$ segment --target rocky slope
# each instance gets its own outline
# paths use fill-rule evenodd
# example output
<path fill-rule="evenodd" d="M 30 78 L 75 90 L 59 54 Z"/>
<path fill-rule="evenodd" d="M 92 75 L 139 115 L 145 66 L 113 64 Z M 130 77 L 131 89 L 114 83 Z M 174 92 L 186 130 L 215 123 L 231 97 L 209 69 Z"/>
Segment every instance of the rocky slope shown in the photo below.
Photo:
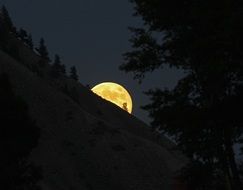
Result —
<path fill-rule="evenodd" d="M 30 159 L 36 164 L 43 168 L 43 179 L 40 184 L 44 190 L 136 190 L 162 190 L 176 189 L 178 183 L 175 179 L 176 171 L 186 163 L 186 159 L 177 151 L 175 145 L 164 137 L 158 137 L 150 131 L 148 127 L 141 121 L 114 105 L 93 94 L 90 90 L 78 83 L 70 79 L 64 78 L 54 81 L 44 77 L 39 76 L 30 70 L 32 64 L 39 61 L 37 56 L 25 49 L 23 57 L 27 58 L 24 63 L 20 63 L 5 53 L 0 50 L 0 73 L 5 72 L 9 75 L 12 83 L 17 94 L 24 98 L 29 105 L 31 116 L 35 119 L 37 124 L 41 129 L 41 136 L 39 145 L 33 152 Z"/>

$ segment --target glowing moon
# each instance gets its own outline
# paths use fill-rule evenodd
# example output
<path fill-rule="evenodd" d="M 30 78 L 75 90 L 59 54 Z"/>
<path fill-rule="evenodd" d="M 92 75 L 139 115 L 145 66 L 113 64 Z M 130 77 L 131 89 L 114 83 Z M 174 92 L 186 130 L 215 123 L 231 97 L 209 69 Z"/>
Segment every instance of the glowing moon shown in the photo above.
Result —
<path fill-rule="evenodd" d="M 130 113 L 132 112 L 132 101 L 131 97 L 126 89 L 122 86 L 118 84 L 111 82 L 104 82 L 97 85 L 91 89 L 94 93 L 100 96 L 106 100 L 111 102 Z"/>

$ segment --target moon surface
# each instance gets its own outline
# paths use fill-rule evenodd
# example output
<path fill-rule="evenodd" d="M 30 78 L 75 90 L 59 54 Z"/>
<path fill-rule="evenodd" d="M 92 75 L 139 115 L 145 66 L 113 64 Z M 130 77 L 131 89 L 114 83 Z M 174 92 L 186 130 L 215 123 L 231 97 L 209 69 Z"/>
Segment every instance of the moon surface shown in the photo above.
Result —
<path fill-rule="evenodd" d="M 111 102 L 114 104 L 115 104 L 126 111 L 130 113 L 132 113 L 132 99 L 130 95 L 126 89 L 122 86 L 116 83 L 110 82 L 104 82 L 95 86 L 91 89 L 94 93 L 100 96 L 106 100 Z"/>

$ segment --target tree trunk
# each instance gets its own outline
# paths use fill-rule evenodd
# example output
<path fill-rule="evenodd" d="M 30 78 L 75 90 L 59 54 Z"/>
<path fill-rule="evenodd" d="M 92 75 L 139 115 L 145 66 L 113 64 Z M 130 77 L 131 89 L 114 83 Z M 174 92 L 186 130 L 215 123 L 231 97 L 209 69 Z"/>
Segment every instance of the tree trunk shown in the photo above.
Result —
<path fill-rule="evenodd" d="M 233 185 L 232 189 L 237 190 L 242 190 L 242 184 L 240 178 L 239 172 L 236 164 L 234 151 L 233 150 L 233 145 L 230 133 L 228 130 L 225 134 L 225 145 L 226 157 L 228 162 L 230 175 L 231 184 L 233 184 Z"/>
<path fill-rule="evenodd" d="M 227 148 L 227 149 L 229 164 L 232 175 L 232 181 L 234 185 L 234 189 L 238 190 L 242 190 L 242 184 L 239 176 L 239 172 L 235 161 L 235 157 L 232 146 L 230 147 Z"/>

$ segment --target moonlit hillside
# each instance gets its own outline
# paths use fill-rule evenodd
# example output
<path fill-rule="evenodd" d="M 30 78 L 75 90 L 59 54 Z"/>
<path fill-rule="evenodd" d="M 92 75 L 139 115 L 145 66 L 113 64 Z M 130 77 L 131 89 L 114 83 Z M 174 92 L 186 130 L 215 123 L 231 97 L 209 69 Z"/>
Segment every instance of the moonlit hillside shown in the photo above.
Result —
<path fill-rule="evenodd" d="M 43 178 L 39 181 L 43 190 L 58 190 L 63 189 L 82 190 L 161 190 L 178 189 L 180 182 L 177 178 L 177 171 L 186 163 L 186 159 L 177 151 L 175 145 L 164 137 L 158 138 L 158 134 L 153 134 L 148 126 L 136 118 L 125 111 L 97 96 L 88 89 L 78 82 L 64 76 L 54 79 L 49 76 L 51 66 L 47 63 L 41 66 L 39 66 L 41 58 L 18 39 L 13 38 L 8 42 L 18 48 L 20 56 L 18 60 L 4 51 L 0 50 L 0 73 L 5 73 L 8 75 L 16 94 L 24 99 L 28 104 L 31 116 L 35 121 L 41 132 L 38 146 L 33 151 L 30 157 L 30 161 L 42 168 L 42 172 Z"/>

